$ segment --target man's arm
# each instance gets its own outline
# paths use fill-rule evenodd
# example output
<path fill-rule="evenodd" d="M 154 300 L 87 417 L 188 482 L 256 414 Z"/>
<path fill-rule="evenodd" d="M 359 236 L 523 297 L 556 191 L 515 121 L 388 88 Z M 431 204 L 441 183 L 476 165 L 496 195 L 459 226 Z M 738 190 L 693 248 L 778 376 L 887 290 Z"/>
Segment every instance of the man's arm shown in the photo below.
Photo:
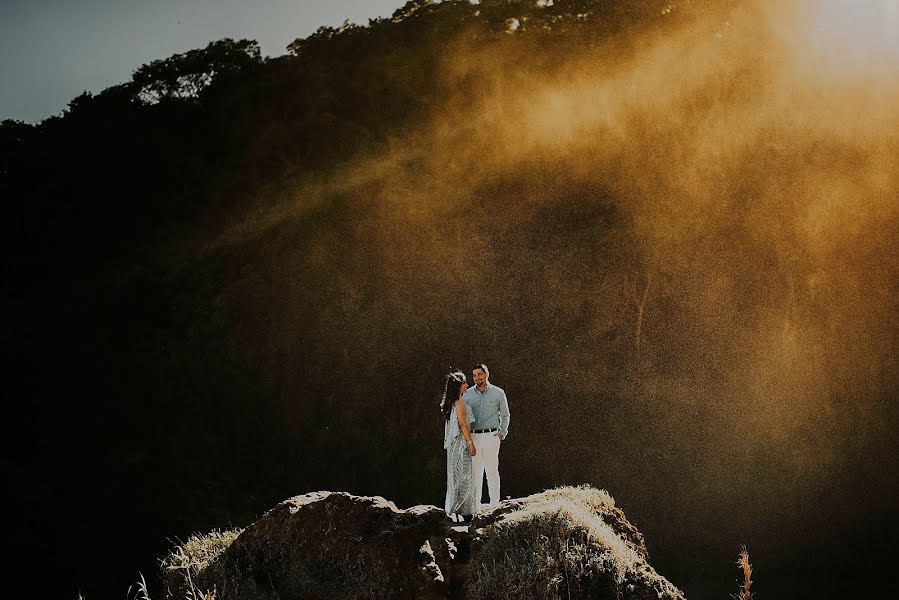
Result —
<path fill-rule="evenodd" d="M 504 439 L 508 434 L 508 429 L 510 422 L 510 412 L 506 395 L 503 390 L 500 400 L 499 407 L 499 433 Z"/>

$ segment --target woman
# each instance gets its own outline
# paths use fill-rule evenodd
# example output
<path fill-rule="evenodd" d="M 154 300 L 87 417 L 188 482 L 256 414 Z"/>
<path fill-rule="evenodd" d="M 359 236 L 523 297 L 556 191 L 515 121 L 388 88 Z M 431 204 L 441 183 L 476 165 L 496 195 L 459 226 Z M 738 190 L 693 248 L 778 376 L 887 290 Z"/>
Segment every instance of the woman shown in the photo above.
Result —
<path fill-rule="evenodd" d="M 473 515 L 475 506 L 475 489 L 472 471 L 472 462 L 471 457 L 476 455 L 476 451 L 469 428 L 470 423 L 474 421 L 474 417 L 462 397 L 468 388 L 465 374 L 461 372 L 453 372 L 448 375 L 440 408 L 445 421 L 444 446 L 447 452 L 447 490 L 445 502 L 445 509 L 450 518 L 456 521 L 464 522 L 466 517 Z"/>

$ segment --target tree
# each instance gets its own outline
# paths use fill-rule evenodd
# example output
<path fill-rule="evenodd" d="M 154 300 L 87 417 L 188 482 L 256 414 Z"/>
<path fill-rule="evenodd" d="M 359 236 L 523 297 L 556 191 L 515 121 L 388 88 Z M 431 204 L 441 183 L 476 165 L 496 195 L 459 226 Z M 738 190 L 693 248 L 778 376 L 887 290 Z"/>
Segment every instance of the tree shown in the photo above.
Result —
<path fill-rule="evenodd" d="M 29 136 L 33 135 L 35 129 L 32 125 L 16 120 L 7 119 L 0 122 L 0 177 L 4 177 L 11 171 L 11 167 L 16 160 L 21 157 L 22 149 L 26 143 Z"/>
<path fill-rule="evenodd" d="M 236 41 L 227 38 L 211 43 L 202 49 L 196 49 L 180 54 L 175 54 L 165 60 L 155 60 L 137 69 L 132 77 L 133 81 L 138 87 L 137 97 L 145 104 L 154 104 L 169 100 L 196 100 L 215 78 L 227 73 L 233 73 L 262 62 L 258 43 L 253 40 L 242 40 Z"/>

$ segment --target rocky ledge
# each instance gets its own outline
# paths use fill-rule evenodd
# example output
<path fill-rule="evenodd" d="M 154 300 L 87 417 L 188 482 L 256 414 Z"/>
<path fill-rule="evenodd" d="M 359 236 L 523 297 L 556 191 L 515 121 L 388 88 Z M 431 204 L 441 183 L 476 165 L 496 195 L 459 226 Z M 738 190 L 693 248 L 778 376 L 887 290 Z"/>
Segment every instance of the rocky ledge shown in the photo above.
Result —
<path fill-rule="evenodd" d="M 651 567 L 642 534 L 631 524 L 606 491 L 585 486 L 554 489 L 520 499 L 508 500 L 464 525 L 451 522 L 439 507 L 422 505 L 402 510 L 381 497 L 360 497 L 338 492 L 318 492 L 298 496 L 282 502 L 242 532 L 193 537 L 163 561 L 163 580 L 169 598 L 197 597 L 212 591 L 218 599 L 285 600 L 320 598 L 588 598 L 636 600 L 683 599 L 683 594 Z"/>

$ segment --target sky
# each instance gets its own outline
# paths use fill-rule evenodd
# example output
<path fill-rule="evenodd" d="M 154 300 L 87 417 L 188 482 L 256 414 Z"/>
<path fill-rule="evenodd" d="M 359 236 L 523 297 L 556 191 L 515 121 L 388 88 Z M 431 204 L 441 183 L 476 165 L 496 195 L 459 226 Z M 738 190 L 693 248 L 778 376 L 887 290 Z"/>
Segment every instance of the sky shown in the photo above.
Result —
<path fill-rule="evenodd" d="M 296 38 L 308 35 L 322 25 L 337 26 L 345 19 L 364 25 L 369 19 L 392 14 L 406 0 L 179 0 L 4 0 L 0 3 L 0 119 L 15 119 L 33 123 L 62 112 L 70 100 L 85 90 L 96 93 L 108 87 L 128 80 L 135 69 L 153 60 L 204 46 L 211 41 L 226 37 L 256 39 L 260 44 L 264 56 L 284 55 L 286 46 Z"/>

